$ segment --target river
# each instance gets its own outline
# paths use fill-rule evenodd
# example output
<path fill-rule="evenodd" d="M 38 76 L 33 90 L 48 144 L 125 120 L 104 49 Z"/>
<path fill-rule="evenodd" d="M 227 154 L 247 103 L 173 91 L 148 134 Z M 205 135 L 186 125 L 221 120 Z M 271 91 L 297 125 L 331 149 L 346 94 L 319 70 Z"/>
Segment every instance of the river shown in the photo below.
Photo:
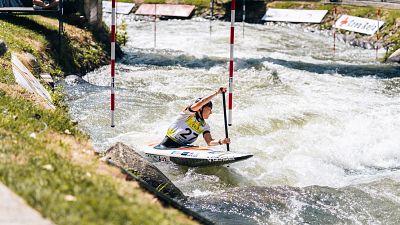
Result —
<path fill-rule="evenodd" d="M 232 142 L 231 151 L 254 154 L 254 158 L 227 166 L 204 168 L 187 168 L 164 162 L 156 164 L 189 198 L 185 205 L 219 224 L 398 224 L 400 220 L 400 79 L 400 67 L 376 62 L 375 51 L 352 47 L 341 41 L 336 42 L 337 49 L 334 53 L 332 37 L 323 32 L 309 30 L 297 25 L 278 26 L 274 25 L 246 24 L 245 37 L 238 22 L 235 43 L 235 59 L 233 124 L 229 131 Z M 197 98 L 213 92 L 219 87 L 228 85 L 229 37 L 229 22 L 213 21 L 213 33 L 209 33 L 209 22 L 201 19 L 185 20 L 162 20 L 157 22 L 157 43 L 154 49 L 153 23 L 145 21 L 136 21 L 131 17 L 125 17 L 129 39 L 123 50 L 126 55 L 117 63 L 115 128 L 110 128 L 110 66 L 105 66 L 84 76 L 82 82 L 68 82 L 66 86 L 67 98 L 71 116 L 79 122 L 79 127 L 90 135 L 97 150 L 102 152 L 118 141 L 125 143 L 140 151 L 150 142 L 161 141 L 167 128 L 181 110 Z M 215 138 L 223 138 L 224 132 L 222 97 L 217 97 L 214 101 L 213 113 L 208 122 Z M 204 140 L 198 140 L 195 144 L 204 145 Z M 383 57 L 384 50 L 379 50 L 379 57 Z"/>

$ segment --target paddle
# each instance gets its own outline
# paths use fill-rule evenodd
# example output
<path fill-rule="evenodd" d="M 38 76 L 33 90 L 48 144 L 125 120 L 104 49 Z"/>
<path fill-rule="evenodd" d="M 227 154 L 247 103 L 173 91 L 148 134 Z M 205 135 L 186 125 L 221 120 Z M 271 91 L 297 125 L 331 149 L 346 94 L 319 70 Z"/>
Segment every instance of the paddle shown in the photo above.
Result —
<path fill-rule="evenodd" d="M 227 117 L 226 114 L 226 107 L 225 92 L 222 92 L 223 100 L 223 108 L 224 116 L 225 134 L 226 138 L 229 138 L 228 135 Z M 229 144 L 225 144 L 227 145 L 227 151 L 229 151 Z"/>

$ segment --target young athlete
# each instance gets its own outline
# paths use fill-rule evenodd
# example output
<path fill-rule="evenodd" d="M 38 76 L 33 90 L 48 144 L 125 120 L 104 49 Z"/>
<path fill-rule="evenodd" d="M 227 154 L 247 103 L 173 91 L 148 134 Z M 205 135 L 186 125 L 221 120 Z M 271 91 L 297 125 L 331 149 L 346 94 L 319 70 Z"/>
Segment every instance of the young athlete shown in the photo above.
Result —
<path fill-rule="evenodd" d="M 221 93 L 226 93 L 226 87 L 221 87 L 214 93 L 203 98 L 197 99 L 193 104 L 186 107 L 183 111 L 172 124 L 168 128 L 166 136 L 162 142 L 160 143 L 160 147 L 175 148 L 189 145 L 195 141 L 201 133 L 204 139 L 209 146 L 213 146 L 225 144 L 229 144 L 231 139 L 225 138 L 217 140 L 213 139 L 210 132 L 210 128 L 206 121 L 212 113 L 212 104 L 211 100 L 216 96 Z"/>

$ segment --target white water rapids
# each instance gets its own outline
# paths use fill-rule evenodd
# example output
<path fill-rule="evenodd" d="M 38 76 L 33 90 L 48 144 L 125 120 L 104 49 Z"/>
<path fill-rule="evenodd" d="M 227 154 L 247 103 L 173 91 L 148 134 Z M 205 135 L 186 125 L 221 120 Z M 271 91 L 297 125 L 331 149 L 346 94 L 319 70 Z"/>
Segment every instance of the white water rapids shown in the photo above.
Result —
<path fill-rule="evenodd" d="M 332 37 L 322 32 L 310 32 L 300 26 L 246 25 L 245 38 L 241 33 L 241 28 L 237 30 L 235 42 L 235 60 L 233 126 L 229 129 L 232 151 L 255 154 L 253 158 L 227 167 L 207 168 L 186 168 L 167 163 L 156 164 L 185 194 L 194 198 L 187 205 L 219 224 L 296 224 L 300 223 L 321 224 L 397 224 L 400 218 L 400 98 L 400 74 L 399 66 L 376 63 L 375 51 L 351 47 L 342 41 L 337 42 L 337 52 L 332 52 L 333 42 Z M 109 96 L 110 92 L 110 67 L 106 66 L 88 74 L 83 78 L 90 83 L 68 84 L 66 88 L 71 116 L 79 121 L 81 128 L 90 135 L 98 151 L 103 151 L 116 142 L 121 141 L 141 151 L 148 142 L 161 141 L 167 128 L 181 110 L 198 97 L 211 93 L 219 87 L 228 85 L 229 38 L 229 22 L 213 22 L 213 34 L 209 33 L 209 21 L 183 20 L 157 21 L 157 45 L 153 50 L 153 24 L 145 21 L 134 21 L 127 17 L 129 41 L 123 50 L 126 55 L 117 63 L 116 88 L 116 128 L 110 128 Z M 224 132 L 221 96 L 214 99 L 213 113 L 208 121 L 214 138 L 223 138 Z M 282 206 L 259 193 L 267 193 L 282 201 L 283 209 L 277 210 Z M 200 138 L 195 144 L 204 145 L 204 141 Z M 383 49 L 378 56 L 383 56 Z"/>

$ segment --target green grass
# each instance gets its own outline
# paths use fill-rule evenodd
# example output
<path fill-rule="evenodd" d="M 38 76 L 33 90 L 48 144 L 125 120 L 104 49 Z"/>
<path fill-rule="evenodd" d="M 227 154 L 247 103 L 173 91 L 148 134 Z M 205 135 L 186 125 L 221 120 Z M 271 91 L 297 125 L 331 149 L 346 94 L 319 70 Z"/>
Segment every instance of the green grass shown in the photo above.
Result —
<path fill-rule="evenodd" d="M 0 62 L 3 66 L 0 67 L 0 73 L 4 74 L 0 78 L 0 82 L 10 84 L 14 83 L 14 78 L 12 75 L 11 66 L 5 62 L 9 62 L 11 58 L 10 50 L 14 50 L 28 52 L 35 56 L 39 56 L 39 52 L 28 42 L 25 40 L 32 40 L 37 41 L 41 43 L 45 43 L 45 37 L 37 32 L 27 29 L 5 21 L 0 19 L 0 38 L 4 40 L 9 50 L 0 60 Z M 27 37 L 25 38 L 21 38 L 19 37 Z"/>
<path fill-rule="evenodd" d="M 83 73 L 88 70 L 98 67 L 108 61 L 108 54 L 104 45 L 108 45 L 108 36 L 99 34 L 95 35 L 88 31 L 67 25 L 67 34 L 63 45 L 64 51 L 59 59 L 57 51 L 57 20 L 36 16 L 0 18 L 0 38 L 5 40 L 9 50 L 4 56 L 0 57 L 0 107 L 0 181 L 26 200 L 29 205 L 36 209 L 44 216 L 50 219 L 57 224 L 168 224 L 193 224 L 193 222 L 177 210 L 165 208 L 145 195 L 142 189 L 127 183 L 113 176 L 112 169 L 108 167 L 102 167 L 96 156 L 82 153 L 82 149 L 92 150 L 85 135 L 71 121 L 64 107 L 56 110 L 45 110 L 24 97 L 24 92 L 12 86 L 15 82 L 11 70 L 10 51 L 20 53 L 24 51 L 32 54 L 38 59 L 40 71 L 62 76 L 64 72 L 72 72 Z M 102 176 L 98 172 L 98 168 L 103 168 Z M 57 96 L 62 99 L 60 92 L 56 92 Z M 102 41 L 105 36 L 107 41 Z"/>
<path fill-rule="evenodd" d="M 37 58 L 43 73 L 47 72 L 55 76 L 60 76 L 64 73 L 71 74 L 83 74 L 94 69 L 93 65 L 108 64 L 109 46 L 103 40 L 109 40 L 107 30 L 98 30 L 95 35 L 85 31 L 80 34 L 76 33 L 80 31 L 69 25 L 65 25 L 66 33 L 67 37 L 63 38 L 60 46 L 58 32 L 58 22 L 41 16 L 10 16 L 6 17 L 2 16 L 0 22 L 0 36 L 7 44 L 11 51 L 22 52 L 22 51 L 31 53 Z M 88 41 L 97 39 L 97 43 Z M 5 59 L 9 60 L 9 52 Z M 41 48 L 33 45 L 40 44 Z M 62 49 L 61 53 L 58 51 L 59 47 Z M 9 32 L 11 30 L 14 32 Z"/>
<path fill-rule="evenodd" d="M 9 187 L 24 198 L 27 202 L 57 224 L 150 224 L 177 224 L 174 219 L 179 212 L 170 213 L 160 212 L 160 206 L 140 200 L 141 193 L 140 189 L 133 190 L 127 195 L 121 195 L 116 182 L 106 176 L 96 175 L 95 169 L 98 162 L 95 160 L 84 166 L 76 165 L 62 154 L 55 152 L 53 147 L 68 155 L 69 149 L 68 144 L 61 140 L 54 140 L 46 138 L 53 133 L 62 133 L 66 128 L 79 136 L 79 132 L 68 120 L 68 116 L 62 112 L 54 112 L 41 109 L 23 99 L 10 97 L 0 90 L 0 110 L 1 114 L 0 121 L 1 126 L 0 133 L 0 181 L 5 183 Z M 71 201 L 65 200 L 68 195 L 74 196 L 75 200 Z M 37 138 L 29 137 L 32 132 L 36 132 Z M 47 130 L 43 131 L 44 123 L 48 124 Z"/>

